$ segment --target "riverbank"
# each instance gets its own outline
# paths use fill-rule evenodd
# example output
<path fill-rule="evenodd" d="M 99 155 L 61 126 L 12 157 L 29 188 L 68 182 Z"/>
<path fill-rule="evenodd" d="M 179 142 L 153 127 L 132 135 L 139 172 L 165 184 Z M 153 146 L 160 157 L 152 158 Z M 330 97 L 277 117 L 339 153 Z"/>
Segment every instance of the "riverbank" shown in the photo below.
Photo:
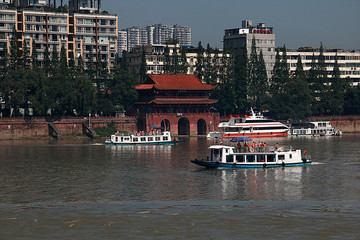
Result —
<path fill-rule="evenodd" d="M 107 127 L 108 124 L 113 123 L 116 128 L 120 131 L 126 131 L 131 132 L 136 131 L 136 117 L 95 117 L 85 118 L 81 117 L 75 118 L 23 118 L 0 118 L 0 140 L 30 139 L 50 139 L 54 138 L 58 139 L 69 138 L 80 138 L 90 136 L 96 136 L 94 129 L 100 127 Z"/>
<path fill-rule="evenodd" d="M 16 118 L 0 118 L 0 140 L 45 139 L 84 138 L 95 135 L 96 136 L 95 128 L 106 127 L 112 122 L 118 131 L 134 132 L 137 131 L 137 122 L 136 117 L 94 117 L 86 118 L 82 117 L 51 118 L 30 118 L 18 117 Z M 319 116 L 310 118 L 314 121 L 330 120 L 331 124 L 335 129 L 339 129 L 344 133 L 360 133 L 360 116 Z"/>

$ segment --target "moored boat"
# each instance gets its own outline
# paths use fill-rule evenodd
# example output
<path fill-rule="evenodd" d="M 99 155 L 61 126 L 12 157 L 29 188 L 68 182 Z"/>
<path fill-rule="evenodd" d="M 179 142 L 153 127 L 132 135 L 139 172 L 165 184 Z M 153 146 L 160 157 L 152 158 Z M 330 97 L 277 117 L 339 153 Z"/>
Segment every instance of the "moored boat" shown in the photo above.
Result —
<path fill-rule="evenodd" d="M 209 168 L 247 168 L 270 167 L 300 166 L 305 165 L 310 165 L 312 161 L 311 160 L 311 156 L 306 153 L 306 151 L 302 152 L 301 149 L 295 149 L 289 148 L 287 149 L 283 147 L 277 148 L 271 147 L 268 149 L 264 149 L 256 152 L 254 148 L 249 148 L 248 151 L 242 152 L 232 146 L 218 145 L 213 145 L 209 147 L 210 152 L 210 156 L 205 160 L 204 159 L 200 160 L 196 159 L 191 161 L 192 163 Z"/>
<path fill-rule="evenodd" d="M 231 138 L 243 136 L 258 137 L 264 137 L 287 136 L 288 134 L 289 128 L 284 124 L 280 122 L 270 119 L 265 118 L 260 112 L 256 114 L 251 107 L 251 115 L 249 116 L 245 115 L 244 117 L 235 117 L 231 116 L 228 122 L 223 122 L 218 125 L 219 128 L 223 134 L 223 138 Z"/>
<path fill-rule="evenodd" d="M 105 144 L 106 145 L 125 145 L 146 144 L 174 144 L 181 141 L 175 139 L 171 139 L 171 133 L 168 131 L 158 132 L 160 131 L 152 131 L 148 133 L 141 132 L 129 134 L 122 133 L 118 133 L 111 135 L 110 139 L 106 139 Z"/>
<path fill-rule="evenodd" d="M 311 122 L 299 122 L 291 123 L 290 134 L 296 136 L 338 136 L 342 134 L 343 133 L 339 130 L 335 130 L 332 126 L 330 122 L 331 121 L 315 121 Z"/>

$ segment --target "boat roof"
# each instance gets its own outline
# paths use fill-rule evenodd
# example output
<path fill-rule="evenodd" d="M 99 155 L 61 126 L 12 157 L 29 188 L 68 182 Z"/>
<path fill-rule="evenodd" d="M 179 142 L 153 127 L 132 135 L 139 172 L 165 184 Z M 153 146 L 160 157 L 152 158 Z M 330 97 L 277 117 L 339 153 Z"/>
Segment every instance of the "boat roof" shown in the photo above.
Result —
<path fill-rule="evenodd" d="M 213 145 L 208 148 L 210 149 L 218 149 L 229 148 L 230 149 L 231 148 L 235 148 L 231 146 L 221 145 Z"/>

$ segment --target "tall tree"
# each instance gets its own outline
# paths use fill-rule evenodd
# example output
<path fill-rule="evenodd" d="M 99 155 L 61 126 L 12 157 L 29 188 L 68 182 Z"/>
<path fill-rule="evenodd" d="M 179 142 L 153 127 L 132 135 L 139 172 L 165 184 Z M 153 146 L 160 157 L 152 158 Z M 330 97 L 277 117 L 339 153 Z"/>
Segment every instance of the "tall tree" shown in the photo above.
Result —
<path fill-rule="evenodd" d="M 274 66 L 272 79 L 270 89 L 271 87 L 271 108 L 272 116 L 279 119 L 286 119 L 290 117 L 290 107 L 287 103 L 290 98 L 288 89 L 289 79 L 289 75 L 286 58 L 286 49 L 285 45 L 282 49 L 282 56 L 280 56 L 280 52 L 277 48 L 276 58 Z"/>
<path fill-rule="evenodd" d="M 250 55 L 248 65 L 248 95 L 249 101 L 252 107 L 256 107 L 257 95 L 257 90 L 258 85 L 257 83 L 258 75 L 257 77 L 258 71 L 258 65 L 259 65 L 257 52 L 256 49 L 256 44 L 255 37 L 253 37 L 252 42 Z"/>
<path fill-rule="evenodd" d="M 335 61 L 332 76 L 330 90 L 330 94 L 331 94 L 329 107 L 332 114 L 339 115 L 343 114 L 344 110 L 345 98 L 346 91 L 348 87 L 348 85 L 346 82 L 346 80 L 340 77 L 340 73 L 337 55 L 336 54 Z"/>
<path fill-rule="evenodd" d="M 311 105 L 312 99 L 307 81 L 305 72 L 302 65 L 301 56 L 298 56 L 297 66 L 295 71 L 292 75 L 287 88 L 290 97 L 287 103 L 290 107 L 290 114 L 292 119 L 304 119 L 311 115 Z"/>
<path fill-rule="evenodd" d="M 204 63 L 204 53 L 205 51 L 203 47 L 202 46 L 201 41 L 199 41 L 197 49 L 197 61 L 195 66 L 195 70 L 194 74 L 202 81 L 203 81 L 204 75 L 203 77 Z"/>
<path fill-rule="evenodd" d="M 142 47 L 141 62 L 141 63 L 139 71 L 141 72 L 139 72 L 140 82 L 142 83 L 146 80 L 147 76 L 146 61 L 146 54 L 144 46 Z"/>
<path fill-rule="evenodd" d="M 233 113 L 243 113 L 250 109 L 248 109 L 248 102 L 247 98 L 248 94 L 248 90 L 247 86 L 248 80 L 247 61 L 248 63 L 247 55 L 247 51 L 245 47 L 239 47 L 234 56 L 233 78 L 234 94 L 235 112 Z"/>
<path fill-rule="evenodd" d="M 257 90 L 257 92 L 255 98 L 256 99 L 255 103 L 255 107 L 260 110 L 264 110 L 267 97 L 269 89 L 266 68 L 262 50 L 260 50 L 260 53 L 258 59 L 258 63 L 255 86 Z"/>
<path fill-rule="evenodd" d="M 188 70 L 187 56 L 186 55 L 187 51 L 186 47 L 182 46 L 184 47 L 181 47 L 181 55 L 180 60 L 179 73 L 183 74 L 187 74 Z"/>
<path fill-rule="evenodd" d="M 35 41 L 36 40 L 32 39 L 32 47 L 31 60 L 31 64 L 33 69 L 37 69 L 39 66 L 38 55 L 36 47 Z"/>

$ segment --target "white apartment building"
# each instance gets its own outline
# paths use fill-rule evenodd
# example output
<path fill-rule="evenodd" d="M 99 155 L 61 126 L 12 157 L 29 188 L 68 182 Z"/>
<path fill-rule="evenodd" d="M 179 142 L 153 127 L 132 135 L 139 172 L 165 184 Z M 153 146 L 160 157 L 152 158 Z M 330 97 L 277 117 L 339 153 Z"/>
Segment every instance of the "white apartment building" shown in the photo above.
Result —
<path fill-rule="evenodd" d="M 353 86 L 358 86 L 360 81 L 360 51 L 355 51 L 333 50 L 325 50 L 324 53 L 326 68 L 328 72 L 328 78 L 332 77 L 333 69 L 336 57 L 337 57 L 341 78 L 349 78 L 349 83 Z M 295 51 L 287 50 L 287 61 L 290 71 L 291 72 L 295 72 L 297 65 L 298 58 L 300 55 L 303 66 L 303 69 L 306 71 L 310 70 L 314 56 L 316 63 L 321 52 L 317 51 Z"/>
<path fill-rule="evenodd" d="M 164 74 L 164 67 L 166 63 L 165 60 L 165 52 L 166 44 L 156 44 L 144 46 L 146 57 L 146 62 L 147 74 Z M 132 49 L 132 51 L 127 54 L 127 59 L 130 69 L 132 70 L 134 69 L 138 74 L 140 71 L 142 52 L 143 46 L 139 46 Z M 194 50 L 190 52 L 186 53 L 187 62 L 188 68 L 187 74 L 194 74 L 197 62 L 197 54 Z M 169 50 L 169 54 L 172 55 L 176 52 L 179 58 L 182 56 L 180 52 L 181 48 L 179 44 L 175 45 L 168 45 Z M 219 53 L 218 56 L 219 59 L 223 57 L 223 53 Z M 214 60 L 215 56 L 213 53 L 209 56 Z M 204 58 L 208 57 L 204 52 Z"/>
<path fill-rule="evenodd" d="M 127 38 L 127 31 L 121 30 L 119 30 L 118 33 L 118 53 L 122 53 L 124 51 L 128 51 Z"/>
<path fill-rule="evenodd" d="M 16 21 L 17 11 L 12 9 L 8 9 L 4 8 L 5 9 L 0 9 L 0 51 L 3 51 L 4 47 L 7 47 L 12 35 L 13 30 L 16 25 Z"/>
<path fill-rule="evenodd" d="M 242 28 L 226 29 L 224 37 L 224 51 L 228 52 L 231 51 L 236 51 L 242 47 L 246 47 L 248 55 L 250 57 L 253 38 L 255 38 L 256 48 L 258 54 L 262 51 L 266 68 L 268 78 L 271 78 L 273 69 L 275 62 L 275 35 L 272 27 L 265 26 L 265 23 L 260 23 L 256 26 L 252 25 L 252 20 L 243 20 L 242 23 Z"/>
<path fill-rule="evenodd" d="M 5 47 L 9 50 L 12 33 L 14 28 L 22 37 L 18 39 L 20 46 L 25 43 L 29 49 L 29 53 L 32 54 L 33 42 L 36 49 L 40 63 L 44 60 L 44 54 L 46 47 L 51 55 L 54 46 L 60 54 L 61 48 L 66 47 L 68 59 L 74 56 L 75 59 L 81 56 L 86 64 L 92 56 L 93 62 L 100 61 L 108 63 L 108 69 L 113 64 L 117 50 L 118 30 L 118 16 L 109 14 L 100 14 L 92 8 L 91 9 L 81 8 L 81 12 L 77 12 L 67 13 L 50 11 L 40 6 L 31 6 L 15 9 L 9 8 L 5 4 L 0 5 L 0 52 L 4 51 Z"/>
<path fill-rule="evenodd" d="M 173 38 L 178 40 L 180 45 L 191 45 L 191 28 L 190 28 L 187 26 L 174 25 L 174 31 Z"/>
<path fill-rule="evenodd" d="M 132 48 L 139 46 L 157 44 L 165 44 L 167 40 L 172 39 L 176 39 L 180 45 L 184 45 L 191 46 L 191 27 L 176 25 L 172 26 L 159 24 L 154 25 L 148 26 L 145 28 L 141 28 L 134 26 L 120 31 L 127 31 L 127 40 L 122 40 L 118 47 L 120 52 L 120 49 L 126 49 L 130 52 Z M 123 39 L 124 35 L 118 37 Z"/>
<path fill-rule="evenodd" d="M 73 13 L 70 17 L 74 23 L 74 38 L 69 41 L 69 52 L 73 51 L 76 58 L 77 58 L 81 55 L 84 60 L 84 63 L 88 62 L 90 57 L 93 56 L 93 62 L 100 61 L 108 63 L 108 69 L 114 62 L 117 51 L 118 29 L 118 18 L 116 15 L 104 14 L 93 14 Z M 72 33 L 70 28 L 70 34 Z"/>

